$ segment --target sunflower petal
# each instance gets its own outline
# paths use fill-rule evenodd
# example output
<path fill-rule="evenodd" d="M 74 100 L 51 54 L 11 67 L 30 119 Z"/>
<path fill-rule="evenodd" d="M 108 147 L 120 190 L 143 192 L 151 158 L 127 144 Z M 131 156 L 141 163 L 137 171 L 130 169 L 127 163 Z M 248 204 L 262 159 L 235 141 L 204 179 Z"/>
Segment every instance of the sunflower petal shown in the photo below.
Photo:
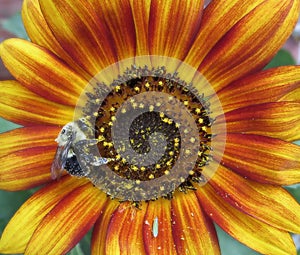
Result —
<path fill-rule="evenodd" d="M 176 249 L 178 254 L 213 254 L 215 255 L 220 254 L 220 250 L 216 233 L 214 226 L 212 222 L 203 212 L 201 208 L 198 200 L 193 191 L 186 194 L 180 193 L 178 192 L 172 200 L 172 229 L 174 241 L 176 245 Z"/>
<path fill-rule="evenodd" d="M 115 63 L 117 60 L 112 43 L 112 39 L 108 30 L 98 17 L 97 11 L 94 7 L 92 2 L 88 1 L 72 0 L 61 1 L 59 0 L 39 0 L 41 9 L 45 19 L 55 37 L 64 50 L 85 70 L 91 75 L 95 75 L 104 68 L 111 64 Z"/>
<path fill-rule="evenodd" d="M 199 29 L 202 13 L 204 0 L 192 0 L 180 1 L 182 0 L 165 1 L 153 0 L 151 3 L 149 26 L 149 39 L 150 55 L 156 55 L 172 57 L 179 59 L 183 59 L 187 53 L 194 39 L 195 35 Z"/>
<path fill-rule="evenodd" d="M 172 232 L 171 203 L 169 200 L 163 199 L 158 200 L 149 202 L 146 215 L 145 216 L 145 223 L 143 229 L 143 236 L 146 254 L 157 254 L 174 255 L 178 254 L 176 250 L 175 244 L 173 240 Z M 154 236 L 153 229 L 153 225 L 156 218 L 157 218 L 158 227 L 157 232 L 157 237 Z"/>
<path fill-rule="evenodd" d="M 101 213 L 100 216 L 95 224 L 92 236 L 91 254 L 94 255 L 99 255 L 106 254 L 106 250 L 105 252 L 106 247 L 105 242 L 106 244 L 106 238 L 108 230 L 109 225 L 114 212 L 118 207 L 120 204 L 118 201 L 114 200 L 108 200 Z M 113 255 L 115 255 L 114 252 Z"/>
<path fill-rule="evenodd" d="M 265 1 L 250 12 L 229 30 L 208 54 L 200 65 L 199 70 L 217 90 L 221 89 L 231 82 L 245 75 L 262 68 L 268 63 L 275 54 L 282 46 L 293 30 L 293 28 L 297 21 L 299 13 L 299 0 L 271 0 Z"/>
<path fill-rule="evenodd" d="M 240 132 L 256 134 L 268 136 L 285 140 L 292 141 L 300 139 L 300 120 L 299 116 L 300 110 L 300 102 L 273 102 L 269 103 L 266 103 L 248 106 L 225 113 L 227 132 L 236 133 Z M 218 123 L 218 119 L 215 124 L 217 129 Z"/>
<path fill-rule="evenodd" d="M 106 240 L 106 251 L 104 254 L 110 255 L 120 254 L 124 255 L 139 254 L 141 255 L 146 254 L 144 249 L 143 234 L 144 218 L 146 211 L 145 205 L 139 210 L 127 203 L 124 203 L 116 210 L 112 216 L 108 229 Z"/>
<path fill-rule="evenodd" d="M 71 191 L 76 188 L 82 185 L 87 182 L 84 180 L 79 180 L 70 176 L 66 176 L 61 178 L 59 182 L 53 182 L 45 187 L 38 191 L 22 205 L 10 221 L 6 227 L 2 235 L 0 242 L 0 253 L 24 253 L 25 249 L 30 238 L 39 224 L 51 209 L 64 197 Z"/>
<path fill-rule="evenodd" d="M 65 51 L 57 41 L 44 18 L 40 8 L 39 0 L 24 0 L 22 8 L 22 17 L 23 21 L 26 31 L 30 38 L 32 42 L 48 49 L 49 49 L 58 56 L 65 61 L 78 73 L 83 77 L 90 81 L 91 76 L 86 73 Z"/>
<path fill-rule="evenodd" d="M 222 198 L 238 209 L 268 224 L 280 229 L 295 233 L 300 233 L 300 206 L 288 192 L 282 188 L 271 185 L 263 184 L 248 180 L 240 176 L 220 165 L 212 179 L 210 179 L 210 183 Z"/>
<path fill-rule="evenodd" d="M 136 38 L 136 53 L 134 53 L 138 56 L 145 55 L 149 55 L 149 41 L 148 37 L 149 19 L 150 13 L 151 1 L 145 0 L 135 1 L 137 0 L 130 0 L 131 9 L 133 21 L 134 21 Z"/>
<path fill-rule="evenodd" d="M 19 39 L 10 39 L 3 42 L 0 47 L 1 57 L 6 67 L 19 82 L 33 92 L 50 101 L 67 105 L 75 106 L 83 88 L 87 85 L 88 82 L 80 77 L 58 58 L 47 50 L 25 40 Z"/>
<path fill-rule="evenodd" d="M 300 182 L 300 146 L 283 141 L 278 139 L 256 135 L 238 134 L 227 134 L 226 148 L 224 155 L 214 155 L 217 157 L 222 157 L 222 163 L 226 167 L 238 173 L 242 176 L 255 181 L 277 185 L 291 185 Z"/>
<path fill-rule="evenodd" d="M 217 93 L 218 99 L 222 102 L 222 106 L 225 112 L 251 105 L 278 101 L 276 100 L 289 101 L 293 101 L 300 100 L 300 94 L 298 91 L 298 97 L 295 97 L 285 100 L 285 95 L 296 92 L 300 85 L 300 66 L 281 66 L 281 67 L 270 69 L 248 76 L 229 85 Z M 214 105 L 214 98 L 209 101 Z"/>
<path fill-rule="evenodd" d="M 54 158 L 54 153 L 56 149 L 56 144 L 54 140 L 59 131 L 57 127 L 45 126 L 35 126 L 31 127 L 27 127 L 21 128 L 0 134 L 1 147 L 0 148 L 0 157 L 2 164 L 0 170 L 0 188 L 6 190 L 14 191 L 18 190 L 22 190 L 34 187 L 47 182 L 50 180 L 50 165 Z"/>
<path fill-rule="evenodd" d="M 188 54 L 185 60 L 186 63 L 196 68 L 198 68 L 200 64 L 205 57 L 220 39 L 240 20 L 250 12 L 266 0 L 254 0 L 250 1 L 238 0 L 213 0 L 204 10 L 201 23 L 201 26 L 193 44 L 192 44 Z"/>
<path fill-rule="evenodd" d="M 196 193 L 207 214 L 226 232 L 242 243 L 263 254 L 276 255 L 296 255 L 296 249 L 292 239 L 289 233 L 270 226 L 247 215 L 234 208 L 223 200 L 220 196 L 216 194 L 215 190 L 209 185 L 199 187 Z"/>
<path fill-rule="evenodd" d="M 88 231 L 92 227 L 100 213 L 101 210 L 107 199 L 106 195 L 96 188 L 89 183 L 75 189 L 66 196 L 45 216 L 36 229 L 25 250 L 25 254 L 48 254 L 46 255 L 66 254 L 70 249 L 76 245 L 79 241 Z"/>
<path fill-rule="evenodd" d="M 72 120 L 73 112 L 73 108 L 55 103 L 42 98 L 28 90 L 15 81 L 2 81 L 0 84 L 0 93 L 1 95 L 0 100 L 1 116 L 6 119 L 18 124 L 25 125 L 49 124 L 60 125 L 64 125 L 68 122 Z"/>

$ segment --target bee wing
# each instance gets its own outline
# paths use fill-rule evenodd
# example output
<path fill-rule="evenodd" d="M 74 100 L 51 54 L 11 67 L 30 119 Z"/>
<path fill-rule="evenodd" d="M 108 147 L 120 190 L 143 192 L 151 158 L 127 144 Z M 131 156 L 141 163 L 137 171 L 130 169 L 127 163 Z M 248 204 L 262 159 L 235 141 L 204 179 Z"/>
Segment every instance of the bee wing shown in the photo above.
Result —
<path fill-rule="evenodd" d="M 63 146 L 58 146 L 57 148 L 53 162 L 51 166 L 51 175 L 52 179 L 59 179 L 59 178 L 61 175 L 62 171 L 63 171 L 68 157 L 68 153 L 72 144 L 72 140 L 71 139 Z"/>

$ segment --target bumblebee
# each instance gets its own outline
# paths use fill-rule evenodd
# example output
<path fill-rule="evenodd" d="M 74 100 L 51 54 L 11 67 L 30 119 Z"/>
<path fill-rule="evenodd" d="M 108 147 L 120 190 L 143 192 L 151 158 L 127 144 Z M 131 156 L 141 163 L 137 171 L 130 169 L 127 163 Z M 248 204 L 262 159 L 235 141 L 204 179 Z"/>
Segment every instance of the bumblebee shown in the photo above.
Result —
<path fill-rule="evenodd" d="M 63 171 L 66 170 L 70 175 L 80 177 L 85 177 L 89 172 L 89 166 L 98 166 L 106 164 L 113 159 L 103 158 L 95 155 L 91 153 L 90 146 L 96 146 L 98 140 L 94 138 L 94 130 L 83 117 L 81 119 L 71 122 L 67 123 L 61 130 L 58 136 L 55 140 L 58 144 L 54 159 L 51 168 L 51 175 L 52 179 L 59 179 Z"/>

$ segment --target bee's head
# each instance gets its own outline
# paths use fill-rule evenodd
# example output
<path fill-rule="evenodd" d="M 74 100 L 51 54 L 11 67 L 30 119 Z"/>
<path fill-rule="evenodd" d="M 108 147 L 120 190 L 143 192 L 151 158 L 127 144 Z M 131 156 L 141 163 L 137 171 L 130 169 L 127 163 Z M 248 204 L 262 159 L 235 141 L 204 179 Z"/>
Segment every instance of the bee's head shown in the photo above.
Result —
<path fill-rule="evenodd" d="M 55 140 L 58 144 L 59 146 L 63 146 L 71 139 L 72 139 L 73 132 L 74 128 L 73 130 L 74 123 L 72 122 L 70 122 L 63 127 L 58 136 Z"/>

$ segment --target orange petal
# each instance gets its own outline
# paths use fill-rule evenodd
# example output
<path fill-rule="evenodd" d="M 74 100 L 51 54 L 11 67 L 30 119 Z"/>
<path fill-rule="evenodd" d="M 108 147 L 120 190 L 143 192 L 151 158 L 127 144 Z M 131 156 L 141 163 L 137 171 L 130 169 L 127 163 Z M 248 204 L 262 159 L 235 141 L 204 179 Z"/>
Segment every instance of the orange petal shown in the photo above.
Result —
<path fill-rule="evenodd" d="M 236 132 L 249 133 L 263 135 L 290 141 L 300 139 L 300 120 L 299 116 L 300 108 L 300 102 L 270 102 L 272 103 L 267 103 L 252 105 L 225 113 L 227 132 L 235 133 Z M 218 119 L 215 124 L 218 126 Z"/>
<path fill-rule="evenodd" d="M 160 254 L 170 255 L 174 255 L 178 254 L 176 248 L 173 238 L 172 228 L 171 207 L 171 201 L 164 199 L 160 199 L 158 200 L 149 202 L 146 215 L 144 220 L 146 224 L 144 224 L 143 231 L 143 236 L 146 254 L 155 254 L 162 255 Z M 158 222 L 158 233 L 157 237 L 154 236 L 153 231 L 153 225 L 156 218 Z"/>
<path fill-rule="evenodd" d="M 90 183 L 87 184 L 75 189 L 62 199 L 43 219 L 36 229 L 26 248 L 25 253 L 30 255 L 39 254 L 55 255 L 60 254 L 65 254 L 80 241 L 80 240 L 89 230 L 93 225 L 97 219 L 103 206 L 107 199 L 106 195 L 96 188 Z"/>
<path fill-rule="evenodd" d="M 198 32 L 202 14 L 203 4 L 204 0 L 190 0 L 180 1 L 182 0 L 165 1 L 153 0 L 151 3 L 149 26 L 149 38 L 150 54 L 155 55 L 159 55 L 173 57 L 179 59 L 183 59 L 189 50 L 197 32 Z"/>
<path fill-rule="evenodd" d="M 108 230 L 109 225 L 114 212 L 118 207 L 121 204 L 116 200 L 108 200 L 106 204 L 101 212 L 100 216 L 95 224 L 92 236 L 91 254 L 96 255 L 100 255 L 105 254 L 106 250 L 106 238 Z M 109 254 L 109 251 L 106 252 Z"/>
<path fill-rule="evenodd" d="M 1 155 L 0 157 L 2 164 L 0 171 L 0 188 L 6 190 L 14 191 L 18 190 L 22 190 L 34 187 L 49 181 L 51 180 L 50 175 L 50 167 L 53 160 L 57 144 L 53 142 L 59 131 L 57 127 L 37 126 L 33 127 L 27 127 L 14 130 L 6 133 L 0 134 L 1 147 L 0 149 Z"/>
<path fill-rule="evenodd" d="M 86 73 L 65 51 L 57 41 L 44 18 L 40 8 L 39 0 L 24 0 L 22 8 L 22 17 L 23 21 L 26 31 L 32 42 L 48 49 L 64 60 L 78 73 L 84 77 L 88 80 L 92 77 Z"/>
<path fill-rule="evenodd" d="M 223 199 L 239 210 L 256 218 L 268 224 L 286 231 L 296 233 L 300 233 L 300 206 L 288 192 L 282 188 L 271 185 L 263 184 L 248 180 L 240 176 L 220 165 L 213 178 L 209 181 L 218 194 L 222 196 Z"/>
<path fill-rule="evenodd" d="M 215 255 L 220 254 L 220 250 L 216 233 L 214 226 L 211 220 L 204 214 L 202 209 L 197 198 L 193 192 L 186 193 L 178 192 L 171 201 L 172 205 L 172 228 L 174 241 L 176 245 L 176 249 L 178 254 L 213 254 Z"/>
<path fill-rule="evenodd" d="M 93 76 L 103 69 L 117 60 L 115 52 L 112 43 L 113 41 L 110 33 L 107 28 L 101 21 L 98 16 L 97 10 L 94 7 L 93 3 L 88 1 L 72 0 L 61 1 L 59 0 L 39 0 L 41 9 L 46 21 L 58 42 L 69 55 L 83 68 L 91 75 Z"/>
<path fill-rule="evenodd" d="M 26 127 L 20 128 L 7 132 L 0 134 L 0 139 L 1 143 L 0 150 L 0 157 L 2 157 L 16 152 L 20 150 L 25 149 L 42 146 L 48 146 L 55 145 L 54 139 L 56 138 L 61 128 L 54 126 L 34 126 L 30 127 Z"/>
<path fill-rule="evenodd" d="M 80 77 L 63 62 L 58 58 L 47 50 L 25 40 L 19 39 L 10 39 L 2 42 L 0 49 L 1 57 L 6 67 L 19 82 L 33 92 L 50 101 L 62 104 L 74 106 L 76 105 L 78 98 L 88 82 Z"/>
<path fill-rule="evenodd" d="M 277 139 L 255 135 L 237 134 L 227 134 L 226 148 L 221 162 L 228 168 L 238 173 L 244 177 L 255 181 L 277 185 L 291 185 L 300 182 L 300 146 Z M 221 157 L 223 155 L 214 155 L 217 157 Z"/>
<path fill-rule="evenodd" d="M 135 56 L 136 44 L 135 25 L 133 21 L 133 16 L 132 12 L 136 12 L 139 10 L 131 9 L 130 0 L 111 1 L 107 0 L 105 1 L 95 1 L 94 7 L 97 11 L 97 12 L 101 25 L 103 24 L 109 31 L 110 35 L 112 38 L 111 47 L 115 49 L 119 60 Z M 144 28 L 139 26 L 140 24 L 136 24 L 138 30 L 142 30 Z"/>
<path fill-rule="evenodd" d="M 217 93 L 218 99 L 222 102 L 222 106 L 225 112 L 251 105 L 277 101 L 280 99 L 284 101 L 293 101 L 300 100 L 300 95 L 298 91 L 298 98 L 296 97 L 285 100 L 285 94 L 294 93 L 300 86 L 300 66 L 281 66 L 281 67 L 270 69 L 248 76 L 229 85 Z M 214 104 L 214 99 L 210 99 L 211 104 Z"/>
<path fill-rule="evenodd" d="M 6 227 L 2 235 L 0 242 L 0 253 L 24 253 L 26 246 L 34 232 L 37 227 L 43 219 L 54 206 L 64 197 L 70 192 L 80 186 L 87 182 L 83 179 L 79 180 L 70 176 L 64 176 L 57 182 L 53 182 L 45 187 L 38 191 L 22 205 L 10 221 Z"/>
<path fill-rule="evenodd" d="M 245 214 L 234 208 L 223 200 L 220 196 L 218 196 L 213 188 L 209 184 L 198 188 L 196 193 L 208 216 L 209 216 L 226 232 L 242 243 L 263 254 L 276 255 L 296 255 L 296 249 L 292 239 L 289 233 L 270 226 Z"/>
<path fill-rule="evenodd" d="M 150 13 L 151 1 L 145 0 L 138 0 L 140 1 L 132 0 L 128 0 L 130 1 L 132 16 L 134 23 L 135 29 L 136 43 L 135 41 L 136 47 L 136 53 L 134 53 L 138 56 L 145 55 L 149 55 L 149 40 L 148 36 L 149 20 Z"/>
<path fill-rule="evenodd" d="M 268 63 L 275 54 L 282 46 L 292 32 L 298 18 L 299 12 L 299 0 L 270 0 L 264 2 L 250 12 L 230 29 L 208 54 L 200 65 L 199 70 L 217 90 L 221 89 L 231 82 L 245 75 L 262 68 Z M 211 16 L 215 19 L 215 15 Z"/>
<path fill-rule="evenodd" d="M 238 0 L 213 0 L 204 10 L 203 14 L 200 28 L 198 33 L 193 44 L 190 49 L 189 53 L 185 59 L 185 62 L 196 68 L 198 68 L 202 61 L 208 53 L 223 36 L 240 20 L 250 12 L 266 0 L 254 0 L 250 1 Z"/>
<path fill-rule="evenodd" d="M 24 125 L 50 124 L 59 125 L 64 125 L 68 122 L 72 120 L 73 114 L 73 108 L 71 107 L 61 105 L 44 99 L 23 87 L 18 82 L 14 81 L 2 81 L 0 84 L 0 93 L 1 95 L 0 100 L 1 116 L 6 119 L 19 124 Z"/>
<path fill-rule="evenodd" d="M 143 234 L 144 218 L 146 211 L 146 205 L 143 205 L 139 210 L 129 203 L 122 203 L 119 207 L 113 214 L 110 221 L 108 228 L 106 240 L 106 249 L 104 254 L 111 255 L 119 254 L 126 255 L 137 254 L 142 255 L 146 254 L 144 249 Z"/>

